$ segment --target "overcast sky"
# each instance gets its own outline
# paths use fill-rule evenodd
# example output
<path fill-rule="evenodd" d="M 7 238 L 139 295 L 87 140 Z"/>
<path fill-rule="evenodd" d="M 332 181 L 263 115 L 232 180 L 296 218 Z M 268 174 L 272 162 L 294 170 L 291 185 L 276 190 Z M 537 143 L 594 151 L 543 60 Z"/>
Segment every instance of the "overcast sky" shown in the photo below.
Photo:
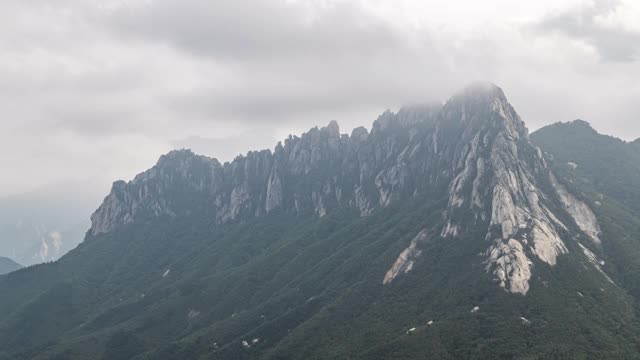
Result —
<path fill-rule="evenodd" d="M 443 101 L 463 85 L 480 79 L 499 84 L 531 130 L 558 121 L 586 119 L 599 131 L 629 140 L 640 137 L 640 0 L 542 0 L 530 1 L 498 0 L 317 0 L 1 0 L 0 13 L 0 196 L 62 181 L 91 179 L 106 183 L 116 179 L 128 179 L 154 164 L 158 156 L 176 147 L 188 147 L 224 161 L 250 149 L 271 148 L 289 133 L 298 133 L 336 119 L 344 133 L 359 125 L 368 126 L 384 109 L 434 100 Z"/>

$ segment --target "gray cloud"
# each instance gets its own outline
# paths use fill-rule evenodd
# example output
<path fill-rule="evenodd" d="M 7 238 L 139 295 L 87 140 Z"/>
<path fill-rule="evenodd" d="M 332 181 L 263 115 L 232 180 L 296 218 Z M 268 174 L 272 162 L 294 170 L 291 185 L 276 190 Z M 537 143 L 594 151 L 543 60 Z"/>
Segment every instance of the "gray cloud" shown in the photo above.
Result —
<path fill-rule="evenodd" d="M 459 22 L 440 23 L 428 14 L 442 5 L 415 0 L 415 12 L 423 12 L 427 20 L 416 21 L 391 10 L 400 7 L 396 0 L 333 0 L 329 1 L 279 0 L 59 0 L 54 5 L 44 0 L 5 0 L 0 6 L 0 105 L 0 168 L 9 169 L 0 179 L 0 194 L 21 191 L 49 182 L 75 178 L 127 179 L 153 164 L 159 155 L 175 147 L 187 147 L 227 161 L 239 153 L 273 146 L 278 139 L 336 119 L 345 133 L 357 126 L 368 125 L 385 109 L 434 100 L 442 101 L 467 82 L 486 79 L 500 84 L 531 129 L 556 121 L 583 118 L 592 122 L 599 130 L 628 138 L 640 136 L 640 124 L 637 120 L 640 68 L 633 60 L 634 21 L 624 18 L 626 3 L 577 7 L 545 17 L 516 22 L 506 13 L 494 14 L 470 27 L 459 27 Z M 387 11 L 375 7 L 386 4 Z"/>
<path fill-rule="evenodd" d="M 624 12 L 623 4 L 618 0 L 599 0 L 594 3 L 589 4 L 567 11 L 549 16 L 536 25 L 537 30 L 544 32 L 556 32 L 584 41 L 594 47 L 605 61 L 638 61 L 640 57 L 640 31 L 627 29 L 619 24 L 608 24 L 602 20 L 609 16 L 615 16 L 617 10 Z"/>
<path fill-rule="evenodd" d="M 304 3 L 290 3 L 278 0 L 235 1 L 165 0 L 139 6 L 125 7 L 113 13 L 106 23 L 123 37 L 165 44 L 194 55 L 233 75 L 231 80 L 212 77 L 209 84 L 179 96 L 173 96 L 167 101 L 181 113 L 207 118 L 233 118 L 251 124 L 277 120 L 281 123 L 304 121 L 305 114 L 309 119 L 304 125 L 312 126 L 313 113 L 353 111 L 376 107 L 381 111 L 389 106 L 441 97 L 453 88 L 456 76 L 448 69 L 428 32 L 420 32 L 417 41 L 388 22 L 372 16 L 359 3 L 341 2 L 328 8 L 319 9 Z M 434 91 L 434 83 L 448 84 Z M 457 80 L 459 86 L 465 81 Z"/>
<path fill-rule="evenodd" d="M 403 37 L 387 23 L 368 16 L 357 3 L 347 2 L 337 3 L 328 8 L 312 7 L 304 3 L 273 0 L 239 0 L 235 1 L 213 0 L 209 1 L 195 0 L 167 0 L 153 2 L 145 5 L 124 7 L 113 13 L 109 23 L 127 36 L 134 34 L 144 38 L 165 41 L 195 53 L 233 61 L 260 62 L 292 56 L 297 60 L 308 57 L 337 58 L 354 55 L 371 56 L 387 51 L 392 51 L 402 45 Z"/>

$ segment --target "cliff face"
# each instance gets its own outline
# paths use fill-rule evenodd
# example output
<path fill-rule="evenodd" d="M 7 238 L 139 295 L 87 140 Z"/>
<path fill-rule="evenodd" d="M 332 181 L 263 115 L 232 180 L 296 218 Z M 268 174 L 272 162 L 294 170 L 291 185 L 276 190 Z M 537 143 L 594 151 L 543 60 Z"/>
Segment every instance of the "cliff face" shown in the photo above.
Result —
<path fill-rule="evenodd" d="M 400 109 L 399 113 L 385 112 L 374 122 L 370 133 L 364 128 L 354 129 L 351 135 L 341 135 L 336 121 L 321 129 L 315 128 L 299 137 L 290 137 L 272 151 L 251 152 L 226 164 L 183 150 L 166 154 L 154 167 L 128 183 L 117 182 L 109 195 L 92 217 L 92 234 L 97 235 L 134 221 L 165 216 L 176 217 L 202 212 L 219 224 L 278 211 L 299 215 L 324 216 L 337 207 L 355 207 L 363 217 L 405 199 L 446 195 L 448 200 L 439 229 L 424 229 L 397 258 L 382 281 L 388 285 L 398 276 L 411 270 L 421 253 L 421 244 L 437 235 L 445 239 L 461 236 L 478 227 L 484 229 L 487 246 L 484 254 L 486 269 L 506 291 L 526 295 L 536 261 L 554 267 L 558 257 L 569 252 L 561 234 L 574 227 L 599 244 L 599 225 L 591 209 L 566 190 L 555 178 L 547 166 L 540 150 L 530 143 L 526 127 L 506 98 L 501 89 L 491 84 L 476 84 L 456 95 L 443 106 L 435 105 Z"/>
<path fill-rule="evenodd" d="M 139 219 L 164 216 L 172 217 L 185 215 L 197 208 L 210 213 L 218 224 L 246 217 L 259 216 L 272 211 L 279 210 L 300 214 L 313 214 L 324 216 L 330 210 L 339 206 L 357 206 L 364 216 L 405 196 L 417 196 L 414 187 L 425 188 L 425 184 L 414 184 L 410 182 L 427 175 L 428 168 L 422 160 L 432 149 L 421 145 L 433 127 L 438 111 L 435 107 L 402 109 L 398 114 L 386 112 L 375 122 L 371 134 L 364 128 L 355 128 L 350 136 L 339 133 L 338 123 L 334 122 L 321 129 L 315 128 L 299 137 L 290 137 L 277 145 L 274 151 L 249 152 L 246 156 L 240 156 L 230 163 L 220 164 L 217 160 L 196 155 L 188 150 L 175 151 L 163 156 L 153 168 L 139 175 L 131 182 L 116 182 L 101 206 L 92 216 L 92 234 L 97 235 Z"/>

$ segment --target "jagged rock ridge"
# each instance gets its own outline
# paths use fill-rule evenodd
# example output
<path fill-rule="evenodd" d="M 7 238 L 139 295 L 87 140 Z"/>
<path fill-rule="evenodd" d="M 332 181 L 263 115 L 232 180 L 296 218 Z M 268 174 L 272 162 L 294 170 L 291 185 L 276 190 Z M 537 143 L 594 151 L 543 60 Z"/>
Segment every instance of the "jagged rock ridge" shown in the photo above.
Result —
<path fill-rule="evenodd" d="M 421 246 L 434 238 L 427 233 L 439 234 L 441 238 L 454 239 L 477 227 L 485 228 L 487 248 L 482 255 L 488 271 L 506 291 L 526 295 L 536 262 L 554 267 L 559 256 L 569 251 L 561 235 L 571 227 L 583 232 L 599 244 L 599 226 L 591 209 L 559 184 L 547 166 L 540 150 L 530 143 L 526 127 L 506 98 L 502 90 L 491 84 L 476 84 L 466 89 L 444 104 L 400 109 L 399 113 L 385 112 L 375 121 L 370 133 L 364 128 L 357 128 L 349 135 L 341 135 L 336 121 L 323 128 L 315 128 L 299 137 L 290 137 L 272 151 L 251 152 L 227 164 L 186 151 L 176 151 L 162 157 L 156 166 L 127 183 L 117 182 L 103 204 L 92 216 L 92 235 L 97 235 L 134 221 L 148 218 L 186 216 L 196 211 L 205 213 L 220 224 L 277 211 L 323 216 L 337 207 L 355 207 L 365 216 L 404 199 L 446 195 L 449 199 L 441 224 L 432 224 L 439 229 L 425 229 L 419 233 L 386 272 L 383 282 L 389 284 L 402 274 L 410 271 L 421 255 Z"/>
<path fill-rule="evenodd" d="M 175 151 L 163 156 L 153 168 L 139 175 L 131 182 L 116 182 L 101 206 L 92 216 L 92 231 L 94 235 L 107 232 L 138 219 L 164 216 L 175 217 L 193 211 L 194 205 L 205 208 L 219 224 L 249 216 L 259 216 L 278 209 L 299 214 L 314 213 L 323 217 L 330 209 L 340 206 L 357 206 L 365 216 L 376 208 L 386 206 L 405 195 L 414 186 L 408 182 L 424 174 L 425 167 L 417 161 L 423 158 L 419 144 L 415 141 L 420 127 L 427 130 L 439 109 L 432 107 L 403 109 L 397 113 L 385 112 L 374 124 L 370 134 L 365 128 L 355 128 L 350 136 L 340 134 L 337 122 L 332 122 L 325 128 L 314 128 L 300 137 L 292 136 L 277 145 L 274 151 L 249 152 L 246 156 L 239 156 L 232 163 L 220 164 L 217 160 L 193 154 L 190 150 Z M 417 143 L 410 149 L 406 146 L 412 140 Z M 193 199 L 190 203 L 185 203 L 184 198 Z"/>

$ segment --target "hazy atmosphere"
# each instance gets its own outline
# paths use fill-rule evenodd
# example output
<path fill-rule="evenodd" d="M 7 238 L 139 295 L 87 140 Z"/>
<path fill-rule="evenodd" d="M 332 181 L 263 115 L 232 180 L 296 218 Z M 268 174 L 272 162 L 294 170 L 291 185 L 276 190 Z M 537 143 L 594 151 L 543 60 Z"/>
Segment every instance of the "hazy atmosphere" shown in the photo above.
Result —
<path fill-rule="evenodd" d="M 107 184 L 116 179 L 129 179 L 154 163 L 160 154 L 181 146 L 225 161 L 251 149 L 270 148 L 290 133 L 297 134 L 336 119 L 344 133 L 359 125 L 368 126 L 383 110 L 428 101 L 444 101 L 452 92 L 474 80 L 487 80 L 500 85 L 531 130 L 555 122 L 581 118 L 590 122 L 598 131 L 629 140 L 640 137 L 640 82 L 640 4 L 636 1 L 587 1 L 577 0 L 522 2 L 494 0 L 480 2 L 405 0 L 350 1 L 214 0 L 4 0 L 0 5 L 0 95 L 0 166 L 5 170 L 0 180 L 0 196 L 23 192 L 54 183 L 72 180 Z"/>
<path fill-rule="evenodd" d="M 640 359 L 640 0 L 44 0 L 0 0 L 0 293 L 0 360 L 400 360 L 529 360 Z"/>

